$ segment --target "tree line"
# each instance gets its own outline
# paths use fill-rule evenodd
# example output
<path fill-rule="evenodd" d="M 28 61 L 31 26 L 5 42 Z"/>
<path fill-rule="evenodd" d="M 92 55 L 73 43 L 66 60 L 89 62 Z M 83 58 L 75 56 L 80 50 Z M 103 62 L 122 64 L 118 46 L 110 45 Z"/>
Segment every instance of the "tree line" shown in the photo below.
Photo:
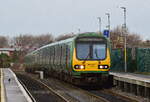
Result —
<path fill-rule="evenodd" d="M 55 38 L 52 34 L 48 33 L 46 34 L 35 35 L 29 34 L 21 34 L 18 36 L 12 37 L 14 38 L 9 38 L 4 36 L 0 36 L 0 48 L 7 47 L 19 48 L 26 52 L 32 51 L 38 48 L 47 44 L 51 44 L 50 43 L 62 40 L 75 36 L 76 35 L 72 33 L 68 34 L 63 34 L 56 37 Z M 144 41 L 142 39 L 140 35 L 138 34 L 129 32 L 129 30 L 128 29 L 126 34 L 127 38 L 127 47 L 131 47 L 135 46 L 136 47 L 140 46 L 145 47 L 150 47 L 150 40 Z M 124 36 L 122 31 L 123 31 L 122 27 L 119 26 L 115 28 L 116 29 L 111 30 L 110 34 L 110 38 L 112 45 L 113 48 L 116 48 L 118 45 L 123 46 L 124 40 Z"/>
<path fill-rule="evenodd" d="M 75 36 L 76 35 L 72 33 L 68 34 L 63 34 L 55 38 L 52 34 L 48 33 L 44 34 L 37 35 L 27 34 L 21 34 L 18 36 L 16 36 L 11 38 L 4 36 L 0 36 L 0 48 L 17 48 L 21 50 L 26 53 L 30 52 L 45 45 L 49 44 L 53 42 L 58 42 L 56 41 L 64 40 L 71 37 Z"/>

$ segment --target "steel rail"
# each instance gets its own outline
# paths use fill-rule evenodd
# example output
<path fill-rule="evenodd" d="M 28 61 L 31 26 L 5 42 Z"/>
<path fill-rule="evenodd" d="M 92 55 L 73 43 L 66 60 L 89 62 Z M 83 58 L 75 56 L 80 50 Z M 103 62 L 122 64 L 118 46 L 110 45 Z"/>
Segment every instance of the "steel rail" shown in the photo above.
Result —
<path fill-rule="evenodd" d="M 84 91 L 84 93 L 96 98 L 100 100 L 102 101 L 100 102 L 111 102 L 109 101 L 108 100 L 104 98 L 94 94 L 88 91 L 82 90 L 83 93 Z"/>
<path fill-rule="evenodd" d="M 101 102 L 111 102 L 106 99 L 102 97 L 96 95 L 88 91 L 81 89 L 77 87 L 74 88 L 76 88 L 84 93 L 88 95 L 92 98 L 94 99 L 94 98 L 100 101 Z M 65 84 L 66 84 L 67 83 L 62 83 Z M 92 102 L 94 102 L 93 100 Z M 65 85 L 65 86 L 66 86 L 67 85 Z M 96 100 L 96 102 L 97 102 L 97 101 Z"/>
<path fill-rule="evenodd" d="M 52 92 L 58 96 L 66 102 L 71 102 L 69 101 L 63 96 L 57 92 L 47 85 L 41 81 L 34 78 L 31 78 L 39 82 L 40 83 Z"/>
<path fill-rule="evenodd" d="M 21 84 L 29 96 L 31 98 L 32 102 L 37 102 L 30 92 L 20 79 L 18 79 Z"/>
<path fill-rule="evenodd" d="M 133 98 L 131 98 L 127 96 L 119 94 L 110 90 L 103 90 L 103 92 L 108 93 L 112 95 L 120 97 L 132 102 L 139 102 Z"/>

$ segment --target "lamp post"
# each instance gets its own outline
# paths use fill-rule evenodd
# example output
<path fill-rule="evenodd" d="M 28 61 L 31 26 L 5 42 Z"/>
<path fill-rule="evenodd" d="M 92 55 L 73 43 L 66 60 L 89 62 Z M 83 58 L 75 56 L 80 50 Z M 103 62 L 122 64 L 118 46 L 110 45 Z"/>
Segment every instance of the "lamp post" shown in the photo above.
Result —
<path fill-rule="evenodd" d="M 81 30 L 79 27 L 78 32 L 80 35 Z"/>
<path fill-rule="evenodd" d="M 126 29 L 127 31 L 126 24 L 126 7 L 121 7 L 122 10 L 123 8 L 124 16 L 124 22 L 123 26 L 124 30 L 123 28 L 124 40 L 124 67 L 126 73 L 127 71 L 127 48 L 126 41 L 127 37 L 126 39 L 126 32 L 127 34 Z"/>
<path fill-rule="evenodd" d="M 101 25 L 102 21 L 101 23 L 101 17 L 97 17 L 99 25 L 99 33 L 101 33 Z"/>
<path fill-rule="evenodd" d="M 106 13 L 106 14 L 108 18 L 108 23 L 107 27 L 109 31 L 109 40 L 110 38 L 110 13 Z"/>

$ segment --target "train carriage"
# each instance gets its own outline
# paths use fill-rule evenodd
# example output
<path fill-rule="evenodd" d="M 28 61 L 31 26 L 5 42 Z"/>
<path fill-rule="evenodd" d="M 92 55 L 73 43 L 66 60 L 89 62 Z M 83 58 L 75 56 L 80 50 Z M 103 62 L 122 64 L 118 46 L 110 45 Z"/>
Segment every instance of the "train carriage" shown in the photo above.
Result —
<path fill-rule="evenodd" d="M 31 72 L 38 70 L 43 70 L 45 74 L 57 77 L 63 80 L 65 80 L 77 85 L 82 84 L 100 83 L 98 84 L 104 83 L 101 81 L 108 81 L 109 77 L 110 65 L 110 44 L 108 39 L 99 34 L 95 33 L 85 33 L 75 36 L 75 37 L 49 44 L 38 49 L 26 55 L 25 59 L 25 63 L 26 71 Z"/>

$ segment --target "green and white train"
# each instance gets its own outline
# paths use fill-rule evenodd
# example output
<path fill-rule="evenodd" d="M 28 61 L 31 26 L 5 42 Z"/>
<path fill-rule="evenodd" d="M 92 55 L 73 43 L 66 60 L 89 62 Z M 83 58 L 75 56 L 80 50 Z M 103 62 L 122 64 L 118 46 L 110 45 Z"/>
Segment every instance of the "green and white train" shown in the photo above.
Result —
<path fill-rule="evenodd" d="M 46 74 L 52 76 L 54 76 L 62 80 L 65 80 L 74 84 L 79 85 L 85 85 L 93 83 L 94 84 L 103 84 L 103 81 L 110 81 L 106 79 L 109 79 L 109 74 L 111 62 L 110 53 L 110 43 L 108 39 L 101 35 L 96 33 L 90 32 L 92 33 L 85 33 L 77 35 L 74 37 L 61 41 L 60 41 L 46 45 L 30 53 L 25 56 L 25 63 L 24 63 L 27 72 L 33 72 L 38 70 L 42 70 Z"/>

